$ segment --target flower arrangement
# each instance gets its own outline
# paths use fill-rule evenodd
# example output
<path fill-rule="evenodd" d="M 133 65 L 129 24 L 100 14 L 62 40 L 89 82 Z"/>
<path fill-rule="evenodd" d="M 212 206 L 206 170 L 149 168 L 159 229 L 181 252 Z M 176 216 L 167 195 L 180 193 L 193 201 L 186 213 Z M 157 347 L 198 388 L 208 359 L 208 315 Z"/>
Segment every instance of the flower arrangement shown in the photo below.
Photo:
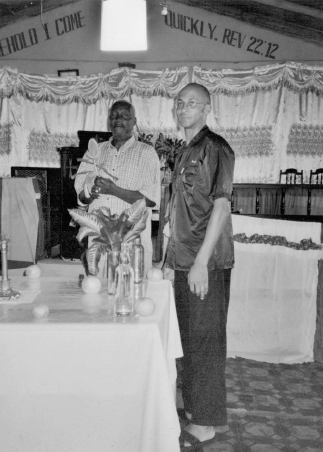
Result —
<path fill-rule="evenodd" d="M 110 209 L 104 206 L 89 213 L 81 209 L 68 209 L 72 219 L 80 225 L 80 228 L 76 238 L 80 243 L 86 237 L 92 238 L 92 243 L 82 255 L 81 259 L 87 275 L 96 275 L 99 271 L 98 265 L 101 255 L 107 252 L 121 249 L 121 243 L 129 242 L 139 235 L 145 229 L 148 212 L 144 198 L 137 201 L 129 208 L 123 211 L 119 216 L 115 214 L 111 215 Z"/>
<path fill-rule="evenodd" d="M 169 167 L 173 171 L 175 161 L 177 154 L 179 148 L 183 145 L 184 141 L 180 139 L 165 138 L 163 134 L 159 133 L 158 137 L 154 145 L 152 141 L 153 137 L 153 134 L 147 134 L 143 133 L 139 135 L 138 140 L 150 145 L 154 147 L 156 151 L 161 162 L 161 168 Z"/>
<path fill-rule="evenodd" d="M 153 140 L 153 134 L 151 134 L 139 133 L 138 137 L 138 141 L 143 142 L 154 147 Z"/>
<path fill-rule="evenodd" d="M 163 166 L 168 166 L 172 171 L 174 167 L 175 160 L 177 156 L 178 149 L 183 145 L 184 141 L 180 139 L 165 138 L 161 132 L 156 141 L 155 145 L 155 149 L 158 155 L 160 160 L 166 164 Z"/>

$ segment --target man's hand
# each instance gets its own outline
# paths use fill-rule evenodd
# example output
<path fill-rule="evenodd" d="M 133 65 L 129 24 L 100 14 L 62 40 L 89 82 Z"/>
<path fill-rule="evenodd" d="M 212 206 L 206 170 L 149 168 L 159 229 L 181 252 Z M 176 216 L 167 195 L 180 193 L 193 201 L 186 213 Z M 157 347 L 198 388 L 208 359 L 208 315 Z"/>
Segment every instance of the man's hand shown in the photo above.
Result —
<path fill-rule="evenodd" d="M 115 195 L 117 185 L 110 179 L 97 176 L 94 181 L 94 185 L 92 188 L 92 192 L 102 194 L 111 195 Z"/>
<path fill-rule="evenodd" d="M 166 280 L 170 280 L 173 285 L 174 281 L 174 270 L 168 267 L 164 266 L 162 269 L 163 273 L 163 278 Z"/>
<path fill-rule="evenodd" d="M 197 261 L 195 261 L 188 274 L 188 283 L 190 287 L 191 292 L 196 294 L 198 296 L 203 300 L 208 291 L 208 270 L 207 265 L 202 264 Z"/>
<path fill-rule="evenodd" d="M 98 199 L 100 195 L 100 189 L 99 189 L 93 185 L 90 193 L 91 201 L 91 203 L 94 199 Z"/>

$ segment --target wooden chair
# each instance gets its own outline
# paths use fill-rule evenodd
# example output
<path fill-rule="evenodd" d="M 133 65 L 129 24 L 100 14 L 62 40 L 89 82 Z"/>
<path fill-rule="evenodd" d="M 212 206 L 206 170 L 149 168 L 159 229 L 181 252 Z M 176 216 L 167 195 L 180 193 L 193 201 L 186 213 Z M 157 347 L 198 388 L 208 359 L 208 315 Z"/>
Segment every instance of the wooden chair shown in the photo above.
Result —
<path fill-rule="evenodd" d="M 315 171 L 310 170 L 310 176 L 309 183 L 312 184 L 323 184 L 323 168 L 320 168 Z"/>
<path fill-rule="evenodd" d="M 285 176 L 285 183 L 288 184 L 294 184 L 299 183 L 298 181 L 300 178 L 300 183 L 303 184 L 303 170 L 299 171 L 296 170 L 298 169 L 293 168 L 289 168 L 284 171 L 280 170 L 280 177 L 279 182 L 281 185 L 282 181 L 282 176 Z"/>

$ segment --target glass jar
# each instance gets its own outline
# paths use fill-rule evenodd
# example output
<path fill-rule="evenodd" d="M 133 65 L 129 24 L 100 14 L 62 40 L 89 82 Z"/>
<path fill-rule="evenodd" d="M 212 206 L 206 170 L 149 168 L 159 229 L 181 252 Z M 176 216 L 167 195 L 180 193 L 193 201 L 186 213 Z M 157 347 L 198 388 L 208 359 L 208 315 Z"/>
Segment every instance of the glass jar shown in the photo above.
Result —
<path fill-rule="evenodd" d="M 120 251 L 118 250 L 113 250 L 115 251 L 110 251 L 108 252 L 107 261 L 107 274 L 108 294 L 111 295 L 115 295 L 116 293 L 116 277 L 117 273 L 116 272 L 118 266 L 120 262 Z"/>
<path fill-rule="evenodd" d="M 144 249 L 141 243 L 141 241 L 140 237 L 136 237 L 133 242 L 132 264 L 134 271 L 134 282 L 135 284 L 142 283 L 144 278 Z"/>
<path fill-rule="evenodd" d="M 134 276 L 134 272 L 130 261 L 129 248 L 126 244 L 122 244 L 121 247 L 120 258 L 120 262 L 117 268 L 116 273 L 116 295 L 115 304 L 114 315 L 118 317 L 125 317 L 133 315 L 133 296 Z"/>

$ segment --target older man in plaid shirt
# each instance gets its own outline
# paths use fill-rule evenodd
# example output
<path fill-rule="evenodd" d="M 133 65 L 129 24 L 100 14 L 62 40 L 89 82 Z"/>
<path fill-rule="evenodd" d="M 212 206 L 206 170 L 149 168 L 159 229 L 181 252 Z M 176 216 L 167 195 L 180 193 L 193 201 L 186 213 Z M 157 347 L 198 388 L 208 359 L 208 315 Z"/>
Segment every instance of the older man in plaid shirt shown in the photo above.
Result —
<path fill-rule="evenodd" d="M 104 167 L 113 177 L 107 179 L 103 170 L 98 168 L 98 174 L 90 193 L 84 192 L 85 174 L 77 174 L 75 182 L 75 187 L 80 204 L 89 205 L 89 212 L 105 205 L 110 208 L 112 214 L 119 214 L 136 201 L 144 197 L 148 207 L 159 207 L 160 199 L 160 165 L 158 156 L 152 146 L 136 141 L 132 131 L 136 123 L 135 110 L 131 103 L 122 100 L 114 103 L 110 111 L 109 120 L 112 133 L 110 140 L 99 144 L 100 155 L 97 160 L 97 164 Z M 145 231 L 140 235 L 145 252 L 145 273 L 152 265 L 151 214 L 150 208 Z M 77 173 L 92 171 L 94 167 L 88 163 L 82 162 Z M 88 158 L 86 152 L 84 159 Z"/>

